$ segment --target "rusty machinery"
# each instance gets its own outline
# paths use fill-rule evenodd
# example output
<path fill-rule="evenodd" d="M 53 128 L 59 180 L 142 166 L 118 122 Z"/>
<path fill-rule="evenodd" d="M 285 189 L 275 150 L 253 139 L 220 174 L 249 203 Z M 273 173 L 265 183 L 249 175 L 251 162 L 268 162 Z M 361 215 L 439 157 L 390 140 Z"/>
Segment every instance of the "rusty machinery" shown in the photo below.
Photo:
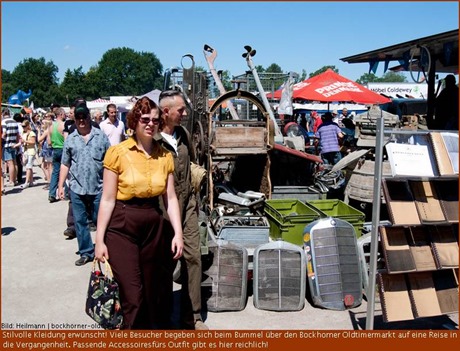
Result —
<path fill-rule="evenodd" d="M 194 59 L 191 54 L 187 54 L 182 57 L 181 64 L 182 68 L 174 67 L 166 70 L 164 89 L 175 89 L 183 92 L 189 109 L 188 115 L 183 121 L 183 125 L 191 134 L 196 156 L 195 162 L 208 169 L 208 184 L 204 188 L 206 193 L 201 196 L 212 209 L 215 178 L 213 166 L 216 160 L 228 160 L 233 161 L 244 158 L 243 156 L 260 156 L 261 163 L 259 168 L 263 168 L 263 179 L 256 179 L 251 186 L 259 181 L 263 183 L 258 190 L 270 196 L 271 190 L 269 166 L 270 160 L 268 153 L 280 131 L 262 87 L 258 83 L 258 88 L 262 101 L 254 94 L 248 91 L 240 89 L 240 81 L 235 81 L 237 89 L 226 92 L 213 66 L 218 51 L 205 44 L 203 52 L 207 61 L 212 75 L 221 94 L 208 109 L 208 73 L 196 71 Z M 233 106 L 234 101 L 245 101 L 250 109 L 257 112 L 255 116 L 242 120 Z M 246 52 L 243 56 L 251 69 L 255 80 L 260 83 L 256 70 L 252 61 L 255 51 L 251 47 L 245 46 Z M 215 118 L 218 111 L 226 102 L 229 114 L 224 118 Z"/>
<path fill-rule="evenodd" d="M 174 67 L 166 70 L 164 78 L 164 90 L 171 89 L 180 91 L 184 94 L 188 110 L 187 115 L 183 120 L 183 126 L 192 134 L 192 140 L 195 150 L 196 158 L 195 162 L 203 166 L 206 161 L 207 143 L 207 137 L 204 132 L 207 131 L 207 116 L 208 102 L 207 79 L 207 72 L 195 71 L 195 63 L 193 55 L 189 54 L 182 55 L 181 64 L 182 68 Z"/>

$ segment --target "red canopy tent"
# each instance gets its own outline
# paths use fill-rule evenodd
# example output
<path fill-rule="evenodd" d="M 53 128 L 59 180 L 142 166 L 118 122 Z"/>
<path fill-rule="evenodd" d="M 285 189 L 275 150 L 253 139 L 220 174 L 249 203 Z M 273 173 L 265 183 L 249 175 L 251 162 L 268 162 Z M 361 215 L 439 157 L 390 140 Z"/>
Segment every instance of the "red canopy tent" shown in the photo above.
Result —
<path fill-rule="evenodd" d="M 331 69 L 330 69 L 318 75 L 293 85 L 293 99 L 301 99 L 326 102 L 341 101 L 352 102 L 364 104 L 383 104 L 391 101 L 391 100 L 366 88 L 365 87 L 342 76 L 336 73 Z M 274 92 L 274 98 L 281 98 L 282 89 Z M 270 93 L 267 97 L 271 97 Z"/>

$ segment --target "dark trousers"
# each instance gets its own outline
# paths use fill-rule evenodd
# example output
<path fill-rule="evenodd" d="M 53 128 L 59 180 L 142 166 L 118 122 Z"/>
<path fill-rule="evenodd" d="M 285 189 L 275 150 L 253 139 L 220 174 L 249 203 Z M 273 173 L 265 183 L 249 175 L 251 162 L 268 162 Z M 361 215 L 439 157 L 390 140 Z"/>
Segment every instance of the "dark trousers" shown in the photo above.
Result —
<path fill-rule="evenodd" d="M 88 219 L 91 218 L 95 221 L 97 220 L 97 215 L 102 192 L 94 195 L 79 195 L 70 190 L 70 196 L 72 203 L 72 211 L 74 215 L 76 236 L 77 236 L 78 247 L 80 256 L 87 256 L 93 259 L 94 257 L 94 247 L 88 224 Z"/>
<path fill-rule="evenodd" d="M 333 152 L 323 153 L 322 152 L 321 157 L 324 163 L 325 164 L 329 164 L 334 165 L 340 161 L 341 159 L 341 155 L 340 151 L 335 151 L 337 152 Z"/>
<path fill-rule="evenodd" d="M 60 169 L 62 154 L 62 149 L 53 148 L 53 168 L 49 185 L 49 197 L 54 197 L 56 199 L 58 186 Z M 66 183 L 64 183 L 65 196 L 69 198 L 68 191 L 68 187 Z"/>
<path fill-rule="evenodd" d="M 75 223 L 73 215 L 72 207 L 72 203 L 70 198 L 69 200 L 68 207 L 67 218 L 66 223 L 67 221 L 67 227 L 73 229 L 75 229 Z"/>
<path fill-rule="evenodd" d="M 23 165 L 22 161 L 23 155 L 22 153 L 16 153 L 17 172 L 17 180 L 18 184 L 20 184 L 24 183 L 23 174 Z"/>
<path fill-rule="evenodd" d="M 173 231 L 169 222 L 164 219 L 158 208 L 158 202 L 130 201 L 125 202 L 117 201 L 105 235 L 105 240 L 108 250 L 109 259 L 114 275 L 120 286 L 120 297 L 124 318 L 124 329 L 170 329 L 170 317 L 172 309 L 172 284 L 173 262 L 171 250 L 171 243 Z"/>
<path fill-rule="evenodd" d="M 186 329 L 194 329 L 194 321 L 201 318 L 201 287 L 202 273 L 201 250 L 200 236 L 195 196 L 191 195 L 184 211 L 185 211 L 185 217 L 183 223 L 183 230 L 184 246 L 183 255 L 181 259 L 181 278 L 182 282 L 181 295 L 181 316 L 182 326 Z"/>

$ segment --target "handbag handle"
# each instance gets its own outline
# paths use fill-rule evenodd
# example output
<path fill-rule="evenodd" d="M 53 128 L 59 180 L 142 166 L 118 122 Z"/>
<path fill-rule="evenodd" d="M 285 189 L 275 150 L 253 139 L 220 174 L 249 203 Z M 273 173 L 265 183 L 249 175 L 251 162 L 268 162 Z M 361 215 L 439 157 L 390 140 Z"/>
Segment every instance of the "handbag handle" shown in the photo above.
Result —
<path fill-rule="evenodd" d="M 105 276 L 111 280 L 113 279 L 113 274 L 112 269 L 109 263 L 107 258 L 105 258 L 104 267 L 105 265 Z M 92 270 L 93 272 L 96 271 L 96 261 L 98 265 L 100 271 L 103 272 L 101 264 L 101 262 L 95 258 L 93 261 L 93 265 Z"/>

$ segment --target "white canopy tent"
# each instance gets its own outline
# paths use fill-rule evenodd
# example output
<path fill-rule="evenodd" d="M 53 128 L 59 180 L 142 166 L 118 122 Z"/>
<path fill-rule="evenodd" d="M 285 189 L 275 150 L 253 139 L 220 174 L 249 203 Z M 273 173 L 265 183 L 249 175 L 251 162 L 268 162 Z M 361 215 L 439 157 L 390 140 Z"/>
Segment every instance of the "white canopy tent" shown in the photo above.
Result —
<path fill-rule="evenodd" d="M 113 101 L 100 98 L 91 101 L 87 101 L 87 105 L 88 109 L 98 109 L 105 110 L 107 105 L 111 103 L 116 103 Z"/>
<path fill-rule="evenodd" d="M 157 89 L 155 89 L 151 91 L 139 96 L 134 96 L 132 100 L 134 101 L 145 96 L 149 98 L 157 104 L 158 104 L 159 100 L 159 96 L 161 92 L 161 90 Z"/>

